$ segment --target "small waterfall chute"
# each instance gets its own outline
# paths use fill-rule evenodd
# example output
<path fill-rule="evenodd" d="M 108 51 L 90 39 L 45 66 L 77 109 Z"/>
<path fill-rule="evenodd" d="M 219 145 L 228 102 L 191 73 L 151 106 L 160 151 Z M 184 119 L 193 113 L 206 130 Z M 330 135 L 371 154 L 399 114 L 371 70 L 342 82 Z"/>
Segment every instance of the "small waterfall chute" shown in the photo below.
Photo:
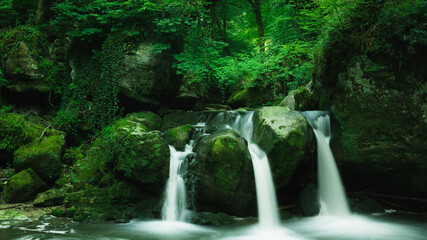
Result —
<path fill-rule="evenodd" d="M 302 113 L 306 118 L 311 127 L 312 127 L 316 137 L 317 143 L 318 165 L 319 194 L 320 212 L 321 215 L 335 215 L 337 216 L 350 215 L 350 212 L 345 194 L 343 185 L 329 144 L 331 136 L 330 118 L 328 112 L 324 111 L 306 111 Z"/>

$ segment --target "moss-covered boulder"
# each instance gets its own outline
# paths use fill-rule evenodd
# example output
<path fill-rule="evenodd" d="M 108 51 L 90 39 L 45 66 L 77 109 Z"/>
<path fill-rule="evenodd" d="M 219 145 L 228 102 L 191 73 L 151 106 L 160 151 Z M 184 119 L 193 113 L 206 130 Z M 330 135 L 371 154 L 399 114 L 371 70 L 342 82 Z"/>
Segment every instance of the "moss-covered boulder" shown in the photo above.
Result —
<path fill-rule="evenodd" d="M 188 124 L 180 126 L 168 130 L 164 133 L 164 137 L 165 137 L 168 144 L 174 146 L 178 151 L 182 151 L 185 149 L 185 145 L 189 143 L 190 141 L 191 136 L 194 129 L 193 129 L 192 125 Z"/>
<path fill-rule="evenodd" d="M 264 107 L 254 112 L 254 131 L 252 141 L 257 144 L 261 149 L 265 151 L 268 156 L 272 173 L 276 188 L 280 188 L 284 187 L 289 183 L 298 164 L 306 159 L 309 155 L 308 149 L 313 138 L 311 130 L 307 122 L 302 114 L 285 107 Z"/>
<path fill-rule="evenodd" d="M 167 178 L 169 162 L 169 148 L 166 142 L 162 137 L 159 131 L 149 131 L 157 128 L 160 124 L 160 119 L 157 115 L 146 113 L 139 113 L 129 115 L 110 126 L 104 129 L 101 137 L 95 141 L 87 152 L 85 157 L 78 160 L 73 167 L 71 174 L 71 181 L 75 187 L 82 188 L 87 184 L 97 186 L 104 177 L 103 185 L 105 185 L 107 180 L 115 177 L 125 179 L 132 182 L 137 182 L 147 184 L 144 188 L 159 192 L 164 184 Z"/>
<path fill-rule="evenodd" d="M 4 151 L 13 152 L 25 144 L 29 143 L 35 139 L 40 137 L 44 129 L 44 127 L 38 124 L 35 124 L 27 121 L 24 116 L 18 114 L 12 113 L 2 113 L 0 116 L 0 151 Z"/>
<path fill-rule="evenodd" d="M 340 169 L 343 180 L 348 190 L 380 189 L 389 193 L 416 195 L 427 194 L 427 156 L 426 152 L 427 140 L 427 69 L 424 65 L 427 61 L 425 36 L 412 33 L 423 32 L 425 28 L 421 23 L 425 22 L 425 2 L 417 1 L 410 4 L 406 1 L 389 3 L 387 1 L 374 7 L 369 4 L 360 5 L 356 15 L 347 20 L 350 28 L 341 29 L 331 32 L 328 42 L 317 55 L 313 74 L 314 91 L 321 109 L 331 110 L 334 139 L 330 143 Z M 369 38 L 363 37 L 367 29 L 375 29 L 370 35 L 369 45 L 361 43 Z M 366 17 L 360 18 L 361 13 Z M 362 23 L 365 27 L 360 29 Z"/>
<path fill-rule="evenodd" d="M 201 119 L 200 119 L 203 113 L 198 111 L 192 112 L 193 111 L 188 112 L 184 111 L 175 111 L 171 113 L 164 116 L 163 119 L 160 130 L 161 129 L 162 131 L 167 129 L 189 124 L 194 125 L 198 123 Z"/>
<path fill-rule="evenodd" d="M 0 210 L 0 221 L 25 221 L 30 219 L 24 214 L 22 212 L 11 209 L 6 209 L 8 210 Z"/>
<path fill-rule="evenodd" d="M 36 173 L 31 169 L 27 169 L 18 173 L 11 178 L 5 186 L 4 191 L 3 197 L 7 203 L 11 203 L 24 202 L 32 200 L 39 193 L 46 189 L 47 187 L 46 183 L 38 177 Z"/>
<path fill-rule="evenodd" d="M 195 149 L 196 155 L 196 160 L 192 170 L 198 179 L 197 184 L 197 194 L 196 198 L 197 204 L 197 209 L 201 211 L 220 211 L 231 214 L 243 216 L 252 214 L 256 211 L 255 194 L 255 188 L 252 165 L 246 141 L 233 130 L 228 129 L 202 138 L 196 145 Z"/>
<path fill-rule="evenodd" d="M 160 184 L 159 187 L 163 185 L 167 178 L 167 172 L 169 164 L 169 159 L 170 155 L 169 148 L 166 142 L 162 137 L 160 131 L 154 131 L 148 132 L 135 130 L 137 131 L 129 132 L 125 137 L 124 135 L 121 142 L 122 146 L 121 148 L 117 153 L 117 158 L 114 169 L 115 173 L 128 179 L 133 181 L 137 181 L 141 183 Z"/>
<path fill-rule="evenodd" d="M 58 179 L 61 173 L 62 165 L 61 160 L 62 154 L 64 150 L 65 144 L 65 134 L 56 134 L 51 136 L 43 137 L 39 140 L 37 139 L 28 144 L 21 147 L 14 153 L 14 160 L 13 164 L 15 168 L 19 171 L 27 168 L 31 168 L 36 172 L 38 176 L 46 182 L 51 183 Z"/>
<path fill-rule="evenodd" d="M 70 188 L 64 187 L 65 188 L 60 188 L 58 189 L 54 188 L 38 194 L 33 202 L 33 205 L 37 207 L 48 207 L 55 206 L 63 204 L 65 198 L 67 193 L 70 191 Z"/>
<path fill-rule="evenodd" d="M 103 169 L 105 164 L 112 156 L 110 156 L 111 152 L 110 153 L 111 148 L 105 143 L 98 139 L 92 144 L 91 148 L 86 151 L 86 155 L 84 157 L 80 157 L 77 161 L 73 166 L 70 177 L 70 182 L 78 189 L 82 188 L 88 184 L 97 185 L 101 179 L 104 175 L 104 171 Z"/>

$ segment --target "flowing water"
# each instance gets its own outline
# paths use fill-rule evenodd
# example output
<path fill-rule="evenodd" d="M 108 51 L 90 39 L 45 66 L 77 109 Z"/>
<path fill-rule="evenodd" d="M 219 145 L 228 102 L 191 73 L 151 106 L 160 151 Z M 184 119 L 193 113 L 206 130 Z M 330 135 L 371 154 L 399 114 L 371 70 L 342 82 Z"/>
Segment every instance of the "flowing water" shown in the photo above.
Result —
<path fill-rule="evenodd" d="M 322 240 L 400 240 L 404 239 L 417 240 L 427 239 L 427 218 L 415 217 L 403 218 L 399 216 L 363 216 L 351 215 L 348 209 L 343 188 L 339 176 L 336 165 L 329 147 L 330 135 L 330 128 L 329 117 L 326 112 L 303 112 L 316 134 L 318 145 L 320 200 L 322 204 L 322 216 L 307 218 L 295 218 L 281 222 L 277 209 L 277 202 L 267 157 L 265 153 L 255 144 L 251 142 L 253 130 L 253 112 L 241 115 L 233 111 L 232 115 L 235 120 L 221 128 L 232 128 L 246 138 L 253 163 L 256 183 L 258 205 L 259 223 L 250 225 L 242 223 L 223 227 L 208 227 L 185 223 L 187 213 L 185 188 L 182 176 L 186 156 L 193 151 L 190 143 L 183 152 L 176 151 L 171 145 L 170 175 L 165 192 L 166 197 L 162 213 L 164 221 L 134 221 L 122 224 L 104 223 L 93 224 L 75 223 L 69 219 L 55 218 L 46 218 L 41 220 L 25 221 L 0 221 L 0 240 L 27 240 L 55 239 L 74 240 L 89 239 L 112 240 L 248 240 L 301 240 L 305 239 Z M 200 128 L 199 135 L 209 135 L 205 131 L 206 124 L 200 123 L 194 126 Z"/>
<path fill-rule="evenodd" d="M 188 216 L 187 203 L 185 184 L 182 175 L 182 166 L 188 154 L 192 153 L 192 145 L 187 144 L 184 151 L 177 151 L 173 146 L 169 146 L 170 150 L 170 158 L 169 179 L 168 179 L 165 191 L 165 199 L 164 204 L 162 210 L 162 216 L 163 220 L 168 221 L 181 221 L 185 222 Z"/>
<path fill-rule="evenodd" d="M 253 128 L 253 116 L 254 112 L 249 112 L 242 116 L 238 115 L 231 127 L 247 140 L 248 144 L 248 148 L 251 156 L 254 170 L 257 196 L 259 225 L 264 228 L 275 228 L 279 227 L 280 223 L 277 200 L 273 181 L 268 160 L 266 153 L 259 148 L 256 144 L 252 142 Z"/>
<path fill-rule="evenodd" d="M 318 165 L 319 202 L 321 208 L 319 214 L 329 216 L 329 215 L 340 216 L 349 216 L 350 212 L 346 198 L 343 185 L 331 150 L 329 145 L 331 136 L 330 119 L 328 112 L 322 111 L 307 111 L 302 113 L 312 127 L 316 137 L 317 143 Z"/>

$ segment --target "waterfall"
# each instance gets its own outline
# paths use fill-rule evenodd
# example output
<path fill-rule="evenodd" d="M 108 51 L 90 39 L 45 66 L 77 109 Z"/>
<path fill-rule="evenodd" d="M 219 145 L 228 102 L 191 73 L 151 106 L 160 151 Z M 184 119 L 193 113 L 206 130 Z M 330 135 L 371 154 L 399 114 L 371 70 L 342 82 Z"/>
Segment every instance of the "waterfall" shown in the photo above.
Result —
<path fill-rule="evenodd" d="M 320 212 L 321 215 L 336 215 L 340 216 L 345 215 L 350 215 L 350 211 L 348 206 L 341 179 L 329 144 L 331 136 L 330 119 L 328 112 L 322 111 L 307 111 L 302 113 L 306 118 L 313 130 L 315 134 L 317 142 L 318 164 L 319 197 L 319 202 L 321 207 Z"/>
<path fill-rule="evenodd" d="M 187 144 L 183 152 L 176 150 L 173 146 L 169 146 L 170 150 L 170 158 L 169 179 L 168 179 L 165 191 L 165 199 L 164 204 L 162 210 L 162 216 L 163 220 L 170 221 L 186 221 L 188 213 L 187 206 L 186 193 L 185 184 L 182 175 L 182 165 L 186 158 L 188 154 L 192 153 L 192 146 Z"/>
<path fill-rule="evenodd" d="M 278 207 L 274 185 L 267 156 L 265 152 L 260 149 L 256 144 L 252 142 L 253 128 L 253 118 L 254 112 L 250 112 L 242 116 L 237 116 L 236 120 L 230 127 L 236 131 L 248 141 L 248 147 L 252 160 L 254 171 L 256 186 L 258 208 L 259 224 L 265 228 L 274 228 L 280 226 L 280 220 L 278 211 Z"/>

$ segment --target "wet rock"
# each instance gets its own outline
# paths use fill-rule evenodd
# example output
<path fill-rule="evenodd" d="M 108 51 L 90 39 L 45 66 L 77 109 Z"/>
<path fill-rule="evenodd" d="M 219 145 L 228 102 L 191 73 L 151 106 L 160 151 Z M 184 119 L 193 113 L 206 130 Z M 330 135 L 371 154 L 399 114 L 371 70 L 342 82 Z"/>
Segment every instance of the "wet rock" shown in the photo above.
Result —
<path fill-rule="evenodd" d="M 7 203 L 12 203 L 23 202 L 31 200 L 40 192 L 41 192 L 47 188 L 46 183 L 42 181 L 32 169 L 27 169 L 18 173 L 11 178 L 5 186 L 4 191 L 3 197 Z"/>
<path fill-rule="evenodd" d="M 318 215 L 320 211 L 320 207 L 318 197 L 318 192 L 317 187 L 312 183 L 308 183 L 304 188 L 299 198 L 299 203 L 303 211 L 305 217 L 306 216 L 313 216 Z"/>
<path fill-rule="evenodd" d="M 228 129 L 202 138 L 196 145 L 195 149 L 196 155 L 195 165 L 192 170 L 197 177 L 197 187 L 196 206 L 198 210 L 205 211 L 217 211 L 244 216 L 252 214 L 247 208 L 255 209 L 255 188 L 252 165 L 249 152 L 245 140 L 241 137 L 233 130 Z"/>
<path fill-rule="evenodd" d="M 192 133 L 194 130 L 192 126 L 193 125 L 188 124 L 187 125 L 179 126 L 168 130 L 164 133 L 164 137 L 165 137 L 168 143 L 168 144 L 173 146 L 179 151 L 184 151 L 185 147 L 185 145 L 189 143 Z"/>
<path fill-rule="evenodd" d="M 54 188 L 38 194 L 33 202 L 33 205 L 37 207 L 48 207 L 55 206 L 63 204 L 63 202 L 65 198 L 67 193 L 70 189 L 66 187 L 64 188 L 56 189 Z"/>
<path fill-rule="evenodd" d="M 21 212 L 12 209 L 9 209 L 5 210 L 0 210 L 0 221 L 24 221 L 29 220 L 29 218 Z"/>
<path fill-rule="evenodd" d="M 194 214 L 191 218 L 191 222 L 195 224 L 204 225 L 217 226 L 221 226 L 235 223 L 236 222 L 233 217 L 221 212 L 220 213 L 204 212 L 199 212 Z"/>
<path fill-rule="evenodd" d="M 306 159 L 309 155 L 308 149 L 313 138 L 312 132 L 307 122 L 302 114 L 285 107 L 264 107 L 254 112 L 254 131 L 252 141 L 257 144 L 261 149 L 265 151 L 268 156 L 272 173 L 276 188 L 280 188 L 284 187 L 289 183 L 298 164 Z"/>
<path fill-rule="evenodd" d="M 14 154 L 14 158 L 13 165 L 18 171 L 29 168 L 33 169 L 41 179 L 43 179 L 45 182 L 52 183 L 59 178 L 61 172 L 62 166 L 61 160 L 62 154 L 64 150 L 65 144 L 65 134 L 58 132 L 54 135 L 43 137 L 39 140 L 38 139 L 34 140 L 30 143 L 19 148 Z"/>

